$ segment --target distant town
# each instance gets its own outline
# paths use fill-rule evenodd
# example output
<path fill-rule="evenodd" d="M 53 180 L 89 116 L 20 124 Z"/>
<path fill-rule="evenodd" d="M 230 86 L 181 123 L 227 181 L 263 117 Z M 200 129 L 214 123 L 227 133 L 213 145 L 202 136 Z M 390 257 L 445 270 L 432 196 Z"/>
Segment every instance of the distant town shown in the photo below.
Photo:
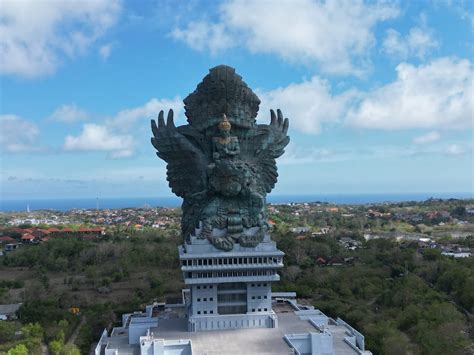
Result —
<path fill-rule="evenodd" d="M 341 245 L 350 250 L 354 250 L 362 246 L 361 237 L 366 241 L 380 238 L 389 239 L 399 242 L 416 241 L 421 248 L 440 249 L 443 255 L 454 257 L 470 257 L 474 251 L 470 248 L 461 246 L 456 242 L 474 234 L 474 200 L 443 199 L 430 199 L 423 202 L 409 202 L 357 205 L 339 205 L 319 202 L 305 203 L 274 204 L 268 206 L 269 225 L 279 223 L 288 226 L 289 231 L 297 240 L 327 236 L 336 238 Z M 80 238 L 84 239 L 99 238 L 118 233 L 132 236 L 138 231 L 150 229 L 171 229 L 178 233 L 181 213 L 179 208 L 146 207 L 146 208 L 100 209 L 73 209 L 66 212 L 46 210 L 23 212 L 0 212 L 0 242 L 3 246 L 3 252 L 8 252 L 25 245 L 44 243 L 53 238 Z"/>
<path fill-rule="evenodd" d="M 413 354 L 428 353 L 460 353 L 471 348 L 470 332 L 474 310 L 473 286 L 474 220 L 474 199 L 429 199 L 422 202 L 406 202 L 354 205 L 319 202 L 305 203 L 271 204 L 267 206 L 267 219 L 272 238 L 286 255 L 280 281 L 274 292 L 296 290 L 300 302 L 316 307 L 332 317 L 341 316 L 362 331 L 367 341 L 367 347 L 377 353 L 387 353 L 396 344 L 401 349 L 409 349 Z M 181 243 L 181 208 L 143 207 L 114 209 L 73 209 L 66 212 L 49 210 L 0 213 L 0 321 L 5 336 L 0 353 L 25 344 L 37 354 L 47 346 L 51 349 L 79 349 L 80 353 L 90 353 L 91 344 L 98 341 L 104 329 L 119 325 L 121 314 L 141 309 L 151 302 L 172 302 L 181 299 L 183 286 L 176 249 Z"/>

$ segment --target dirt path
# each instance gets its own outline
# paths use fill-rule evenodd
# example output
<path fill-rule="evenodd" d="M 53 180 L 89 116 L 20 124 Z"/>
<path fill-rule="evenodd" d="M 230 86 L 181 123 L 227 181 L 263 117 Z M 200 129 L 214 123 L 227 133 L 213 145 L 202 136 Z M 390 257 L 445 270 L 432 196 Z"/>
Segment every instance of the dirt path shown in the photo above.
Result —
<path fill-rule="evenodd" d="M 41 343 L 41 354 L 44 355 L 49 355 L 49 350 L 46 344 L 42 342 Z"/>
<path fill-rule="evenodd" d="M 67 344 L 74 344 L 78 335 L 80 328 L 85 324 L 86 320 L 87 319 L 83 316 L 81 319 L 80 323 L 77 326 L 69 338 L 67 342 Z"/>

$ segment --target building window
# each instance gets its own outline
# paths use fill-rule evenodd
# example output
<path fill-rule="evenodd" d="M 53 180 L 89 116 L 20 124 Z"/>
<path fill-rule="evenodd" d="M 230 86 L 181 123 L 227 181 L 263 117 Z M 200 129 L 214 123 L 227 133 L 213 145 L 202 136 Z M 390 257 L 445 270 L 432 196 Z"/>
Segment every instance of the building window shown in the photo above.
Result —
<path fill-rule="evenodd" d="M 251 287 L 255 287 L 255 284 L 251 284 Z"/>
<path fill-rule="evenodd" d="M 202 300 L 199 298 L 197 298 L 197 302 L 200 302 Z"/>
<path fill-rule="evenodd" d="M 255 299 L 255 296 L 250 297 L 253 299 Z"/>
<path fill-rule="evenodd" d="M 259 307 L 258 312 L 261 312 L 261 308 L 260 309 Z"/>
<path fill-rule="evenodd" d="M 213 310 L 210 310 L 210 314 L 213 314 Z"/>
<path fill-rule="evenodd" d="M 201 311 L 197 311 L 197 314 L 201 314 Z"/>
<path fill-rule="evenodd" d="M 206 302 L 207 300 L 207 298 L 203 298 L 203 301 Z"/>
<path fill-rule="evenodd" d="M 261 296 L 258 296 L 258 299 L 261 299 Z"/>
<path fill-rule="evenodd" d="M 210 300 L 208 301 L 213 301 L 213 297 L 212 297 L 208 299 Z"/>
<path fill-rule="evenodd" d="M 264 311 L 267 311 L 267 308 L 264 308 Z"/>
<path fill-rule="evenodd" d="M 203 289 L 206 289 L 208 287 L 205 285 L 204 284 Z"/>
<path fill-rule="evenodd" d="M 213 285 L 210 285 L 209 288 L 212 289 L 213 287 Z"/>
<path fill-rule="evenodd" d="M 207 311 L 202 312 L 205 314 L 207 314 Z"/>
<path fill-rule="evenodd" d="M 268 285 L 265 283 L 262 285 L 265 287 Z"/>
<path fill-rule="evenodd" d="M 198 284 L 197 289 L 200 289 L 200 286 Z"/>
<path fill-rule="evenodd" d="M 267 299 L 267 296 L 264 296 L 264 299 Z"/>
<path fill-rule="evenodd" d="M 252 312 L 255 312 L 255 309 L 252 309 Z"/>

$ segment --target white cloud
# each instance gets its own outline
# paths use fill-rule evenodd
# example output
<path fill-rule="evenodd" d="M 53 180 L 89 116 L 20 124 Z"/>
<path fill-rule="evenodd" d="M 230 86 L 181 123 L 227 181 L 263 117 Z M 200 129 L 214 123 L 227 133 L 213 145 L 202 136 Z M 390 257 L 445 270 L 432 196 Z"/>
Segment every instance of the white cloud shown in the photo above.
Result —
<path fill-rule="evenodd" d="M 175 39 L 183 41 L 193 48 L 199 50 L 208 50 L 213 53 L 237 45 L 246 46 L 251 52 L 275 54 L 287 60 L 311 65 L 319 64 L 322 70 L 329 73 L 360 74 L 367 69 L 370 63 L 368 54 L 375 43 L 374 28 L 379 22 L 398 16 L 399 10 L 394 4 L 383 2 L 367 3 L 363 1 L 344 1 L 340 0 L 330 1 L 299 0 L 295 1 L 284 0 L 274 2 L 264 1 L 230 0 L 221 6 L 217 22 L 203 21 L 191 22 L 186 27 L 174 29 L 171 34 Z"/>
<path fill-rule="evenodd" d="M 85 124 L 81 133 L 77 136 L 68 135 L 65 139 L 64 150 L 69 151 L 105 151 L 110 152 L 110 157 L 115 158 L 121 158 L 133 156 L 133 151 L 134 141 L 132 135 L 122 135 L 114 134 L 108 127 L 95 124 Z"/>
<path fill-rule="evenodd" d="M 145 131 L 147 136 L 151 136 L 149 120 L 156 118 L 160 110 L 174 109 L 175 115 L 175 123 L 179 126 L 181 120 L 180 115 L 183 110 L 183 105 L 179 96 L 172 99 L 159 99 L 153 98 L 141 106 L 122 110 L 115 115 L 107 119 L 101 124 L 88 123 L 83 125 L 82 132 L 77 135 L 67 135 L 63 146 L 63 150 L 68 151 L 102 151 L 109 152 L 108 156 L 114 159 L 132 157 L 135 152 L 135 143 L 136 139 L 142 140 L 141 136 Z"/>
<path fill-rule="evenodd" d="M 112 43 L 107 43 L 109 44 L 104 45 L 99 48 L 99 55 L 103 61 L 106 61 L 110 55 L 113 48 L 113 47 Z"/>
<path fill-rule="evenodd" d="M 434 37 L 432 31 L 425 26 L 420 27 L 415 27 L 411 28 L 408 34 L 404 37 L 397 31 L 393 29 L 389 29 L 386 34 L 383 44 L 383 49 L 387 54 L 396 56 L 403 59 L 414 56 L 420 59 L 424 59 L 431 52 L 439 47 L 439 43 Z"/>
<path fill-rule="evenodd" d="M 295 145 L 292 141 L 285 150 L 285 154 L 278 160 L 278 164 L 283 166 L 290 165 L 296 165 L 307 166 L 316 163 L 320 163 L 369 160 L 404 159 L 410 159 L 421 156 L 433 156 L 438 157 L 442 155 L 459 156 L 472 151 L 472 143 L 463 142 L 451 144 L 421 145 L 400 145 L 386 144 L 368 145 L 362 148 L 354 148 L 354 146 L 344 144 L 327 148 L 317 147 L 309 145 Z"/>
<path fill-rule="evenodd" d="M 441 137 L 441 136 L 438 132 L 434 131 L 432 131 L 420 136 L 414 138 L 413 141 L 416 144 L 423 144 L 432 143 L 439 140 Z"/>
<path fill-rule="evenodd" d="M 338 95 L 332 95 L 330 86 L 327 81 L 315 76 L 310 80 L 291 84 L 285 87 L 279 88 L 269 91 L 258 92 L 261 102 L 259 120 L 265 122 L 270 119 L 269 108 L 273 109 L 280 108 L 284 109 L 284 115 L 290 119 L 290 127 L 308 134 L 316 134 L 320 132 L 323 123 L 335 123 L 340 121 L 343 117 L 348 108 L 351 101 L 357 94 L 355 90 L 350 90 Z"/>
<path fill-rule="evenodd" d="M 0 55 L 2 59 L 1 73 L 26 77 L 37 77 L 53 73 L 65 57 L 73 57 L 84 54 L 117 20 L 121 9 L 121 4 L 119 0 L 101 0 L 67 1 L 53 0 L 46 2 L 40 1 L 8 0 L 2 2 L 2 11 L 0 19 Z"/>
<path fill-rule="evenodd" d="M 461 146 L 458 144 L 452 144 L 448 146 L 446 150 L 446 153 L 452 155 L 460 155 L 465 153 L 465 149 Z"/>
<path fill-rule="evenodd" d="M 48 118 L 48 120 L 66 123 L 72 123 L 86 119 L 90 116 L 87 112 L 79 108 L 74 104 L 64 104 L 57 108 Z"/>
<path fill-rule="evenodd" d="M 403 62 L 397 66 L 397 79 L 393 82 L 366 93 L 361 101 L 351 109 L 348 115 L 349 124 L 358 127 L 372 129 L 408 129 L 412 128 L 453 129 L 472 128 L 474 107 L 473 70 L 470 61 L 445 57 L 433 61 L 425 65 L 415 66 Z"/>
<path fill-rule="evenodd" d="M 177 28 L 171 32 L 171 36 L 175 39 L 182 41 L 189 45 L 193 49 L 201 51 L 208 49 L 213 55 L 220 51 L 230 48 L 234 45 L 232 36 L 228 33 L 224 24 L 213 24 L 202 21 L 191 21 L 184 30 Z"/>
<path fill-rule="evenodd" d="M 11 153 L 28 153 L 45 151 L 45 147 L 38 145 L 37 140 L 40 132 L 37 125 L 22 118 L 16 115 L 10 114 L 0 115 L 0 148 L 4 151 Z"/>
<path fill-rule="evenodd" d="M 340 159 L 341 155 L 340 153 L 330 149 L 313 147 L 307 147 L 296 145 L 292 142 L 288 146 L 285 150 L 285 154 L 277 160 L 279 165 L 305 165 L 320 162 L 332 161 Z"/>
<path fill-rule="evenodd" d="M 143 105 L 138 107 L 121 110 L 115 115 L 107 120 L 107 125 L 119 131 L 126 132 L 138 125 L 143 125 L 139 121 L 148 119 L 155 119 L 160 110 L 164 110 L 173 109 L 175 114 L 175 123 L 179 124 L 180 116 L 183 111 L 183 106 L 182 99 L 177 95 L 174 99 L 161 99 L 153 98 L 151 99 Z M 147 129 L 150 126 L 146 125 Z"/>

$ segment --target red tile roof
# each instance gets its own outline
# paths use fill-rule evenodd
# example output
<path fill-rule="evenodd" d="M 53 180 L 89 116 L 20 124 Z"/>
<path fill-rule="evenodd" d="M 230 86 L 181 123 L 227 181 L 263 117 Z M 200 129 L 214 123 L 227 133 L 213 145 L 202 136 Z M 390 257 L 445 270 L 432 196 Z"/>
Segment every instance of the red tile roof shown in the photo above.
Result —
<path fill-rule="evenodd" d="M 36 238 L 36 237 L 30 234 L 24 234 L 21 239 L 24 240 L 32 240 Z"/>
<path fill-rule="evenodd" d="M 96 237 L 96 235 L 86 234 L 82 236 L 82 238 L 87 239 L 95 239 Z"/>
<path fill-rule="evenodd" d="M 98 227 L 81 227 L 77 230 L 80 232 L 86 232 L 97 233 L 101 233 L 103 231 L 102 228 Z"/>

